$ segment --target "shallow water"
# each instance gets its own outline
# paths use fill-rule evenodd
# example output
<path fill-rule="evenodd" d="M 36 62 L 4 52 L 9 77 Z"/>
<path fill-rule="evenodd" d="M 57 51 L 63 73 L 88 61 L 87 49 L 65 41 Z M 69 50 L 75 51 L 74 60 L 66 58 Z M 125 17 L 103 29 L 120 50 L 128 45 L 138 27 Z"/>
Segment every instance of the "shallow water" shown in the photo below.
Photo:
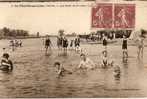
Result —
<path fill-rule="evenodd" d="M 74 72 L 73 74 L 58 78 L 53 65 L 54 61 L 61 61 L 65 68 L 71 71 L 79 64 L 80 60 L 79 54 L 75 53 L 75 52 L 70 50 L 65 56 L 59 54 L 63 54 L 57 50 L 56 46 L 53 46 L 53 50 L 49 54 L 48 56 L 45 56 L 44 50 L 44 46 L 42 46 L 42 39 L 27 39 L 23 41 L 23 47 L 17 49 L 14 52 L 10 51 L 11 57 L 10 57 L 14 63 L 14 71 L 11 73 L 6 73 L 0 72 L 0 97 L 57 97 L 147 97 L 147 84 L 146 86 L 147 79 L 146 66 L 147 51 L 145 47 L 144 59 L 138 60 L 136 57 L 136 52 L 137 50 L 135 46 L 128 46 L 129 54 L 128 63 L 122 63 L 122 57 L 121 46 L 116 46 L 112 45 L 108 46 L 108 50 L 111 57 L 115 62 L 117 64 L 121 67 L 121 75 L 120 80 L 115 80 L 113 74 L 113 69 L 97 69 L 92 71 L 84 72 Z M 92 60 L 96 63 L 99 63 L 100 59 L 100 53 L 102 50 L 102 45 L 96 45 L 82 44 L 81 46 Z M 8 46 L 8 40 L 0 40 L 0 47 L 3 48 Z M 55 38 L 52 38 L 53 45 L 57 44 Z M 0 49 L 1 51 L 2 53 L 2 49 Z"/>

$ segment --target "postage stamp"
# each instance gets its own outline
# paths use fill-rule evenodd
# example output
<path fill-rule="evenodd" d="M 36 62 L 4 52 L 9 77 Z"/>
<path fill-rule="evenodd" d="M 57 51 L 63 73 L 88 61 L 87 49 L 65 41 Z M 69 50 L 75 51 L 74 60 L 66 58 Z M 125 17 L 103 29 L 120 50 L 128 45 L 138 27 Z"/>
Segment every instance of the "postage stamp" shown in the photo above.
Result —
<path fill-rule="evenodd" d="M 112 28 L 112 4 L 97 4 L 96 6 L 92 8 L 92 28 Z"/>
<path fill-rule="evenodd" d="M 108 3 L 106 4 L 98 4 L 92 8 L 92 28 L 109 28 L 107 29 L 114 28 L 118 28 L 122 29 L 131 28 L 135 28 L 135 4 L 114 4 Z"/>
<path fill-rule="evenodd" d="M 114 9 L 114 28 L 134 28 L 135 26 L 135 5 L 133 4 L 115 4 Z"/>

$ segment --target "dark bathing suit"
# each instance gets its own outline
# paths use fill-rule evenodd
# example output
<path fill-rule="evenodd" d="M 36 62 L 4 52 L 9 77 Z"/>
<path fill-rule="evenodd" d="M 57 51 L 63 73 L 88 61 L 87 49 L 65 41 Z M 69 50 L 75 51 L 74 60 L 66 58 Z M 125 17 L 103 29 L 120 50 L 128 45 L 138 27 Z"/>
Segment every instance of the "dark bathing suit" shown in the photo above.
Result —
<path fill-rule="evenodd" d="M 63 39 L 63 47 L 66 48 L 67 48 L 68 44 L 68 43 L 67 39 Z"/>
<path fill-rule="evenodd" d="M 103 42 L 103 46 L 107 46 L 107 41 L 104 37 Z"/>
<path fill-rule="evenodd" d="M 80 46 L 80 40 L 81 39 L 77 38 L 75 40 L 75 47 Z"/>
<path fill-rule="evenodd" d="M 73 45 L 73 39 L 70 44 L 70 47 L 74 46 Z"/>
<path fill-rule="evenodd" d="M 122 49 L 127 49 L 127 39 L 123 39 Z"/>
<path fill-rule="evenodd" d="M 50 39 L 46 39 L 45 44 L 45 46 L 50 46 L 51 42 Z"/>

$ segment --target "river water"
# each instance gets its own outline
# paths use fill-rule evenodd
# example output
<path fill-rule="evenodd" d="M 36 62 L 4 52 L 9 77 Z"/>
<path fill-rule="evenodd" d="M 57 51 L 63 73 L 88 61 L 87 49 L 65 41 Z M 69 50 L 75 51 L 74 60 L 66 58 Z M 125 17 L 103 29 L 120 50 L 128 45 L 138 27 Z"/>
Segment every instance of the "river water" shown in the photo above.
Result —
<path fill-rule="evenodd" d="M 74 72 L 73 74 L 58 78 L 53 65 L 55 61 L 60 61 L 66 69 L 72 71 L 79 64 L 80 60 L 80 56 L 74 51 L 68 51 L 67 55 L 60 55 L 58 50 L 57 50 L 56 46 L 53 46 L 53 49 L 48 56 L 45 56 L 43 44 L 41 39 L 27 39 L 23 41 L 23 48 L 18 48 L 13 52 L 9 50 L 8 45 L 9 40 L 0 40 L 0 50 L 2 55 L 2 48 L 5 47 L 7 48 L 10 54 L 10 58 L 14 64 L 14 69 L 12 73 L 6 73 L 0 72 L 0 97 L 32 97 L 36 98 L 55 97 L 146 97 L 147 95 L 147 68 L 146 70 L 147 64 L 146 60 L 147 56 L 147 49 L 145 48 L 144 59 L 137 59 L 136 56 L 137 56 L 136 52 L 137 50 L 135 46 L 128 46 L 129 55 L 128 62 L 123 64 L 122 59 L 122 55 L 121 46 L 112 45 L 108 46 L 108 51 L 110 56 L 114 59 L 115 63 L 121 67 L 121 76 L 119 80 L 115 80 L 113 74 L 113 68 L 107 69 L 97 69 L 92 71 L 84 72 Z M 82 44 L 81 47 L 88 53 L 88 57 L 96 63 L 100 62 L 100 54 L 102 50 L 102 45 L 98 44 L 92 44 L 94 45 L 86 44 Z M 56 38 L 51 38 L 53 45 L 56 45 Z"/>

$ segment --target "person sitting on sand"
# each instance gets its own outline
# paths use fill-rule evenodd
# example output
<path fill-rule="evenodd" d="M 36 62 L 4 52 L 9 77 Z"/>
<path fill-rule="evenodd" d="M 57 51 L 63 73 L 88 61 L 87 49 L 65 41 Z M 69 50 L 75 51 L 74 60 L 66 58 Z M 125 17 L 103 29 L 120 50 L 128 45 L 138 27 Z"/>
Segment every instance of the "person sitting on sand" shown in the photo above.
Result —
<path fill-rule="evenodd" d="M 11 60 L 9 60 L 9 54 L 8 53 L 4 53 L 2 57 L 1 62 L 0 70 L 7 71 L 11 70 L 12 72 L 13 68 L 13 64 Z"/>
<path fill-rule="evenodd" d="M 67 70 L 62 66 L 60 62 L 55 62 L 54 65 L 57 69 L 57 72 L 58 76 L 64 76 L 66 74 L 71 74 L 73 73 Z"/>
<path fill-rule="evenodd" d="M 80 68 L 83 69 L 91 69 L 95 68 L 95 65 L 93 61 L 89 59 L 86 55 L 82 53 L 80 56 L 81 57 L 81 61 L 78 67 L 79 70 Z"/>

